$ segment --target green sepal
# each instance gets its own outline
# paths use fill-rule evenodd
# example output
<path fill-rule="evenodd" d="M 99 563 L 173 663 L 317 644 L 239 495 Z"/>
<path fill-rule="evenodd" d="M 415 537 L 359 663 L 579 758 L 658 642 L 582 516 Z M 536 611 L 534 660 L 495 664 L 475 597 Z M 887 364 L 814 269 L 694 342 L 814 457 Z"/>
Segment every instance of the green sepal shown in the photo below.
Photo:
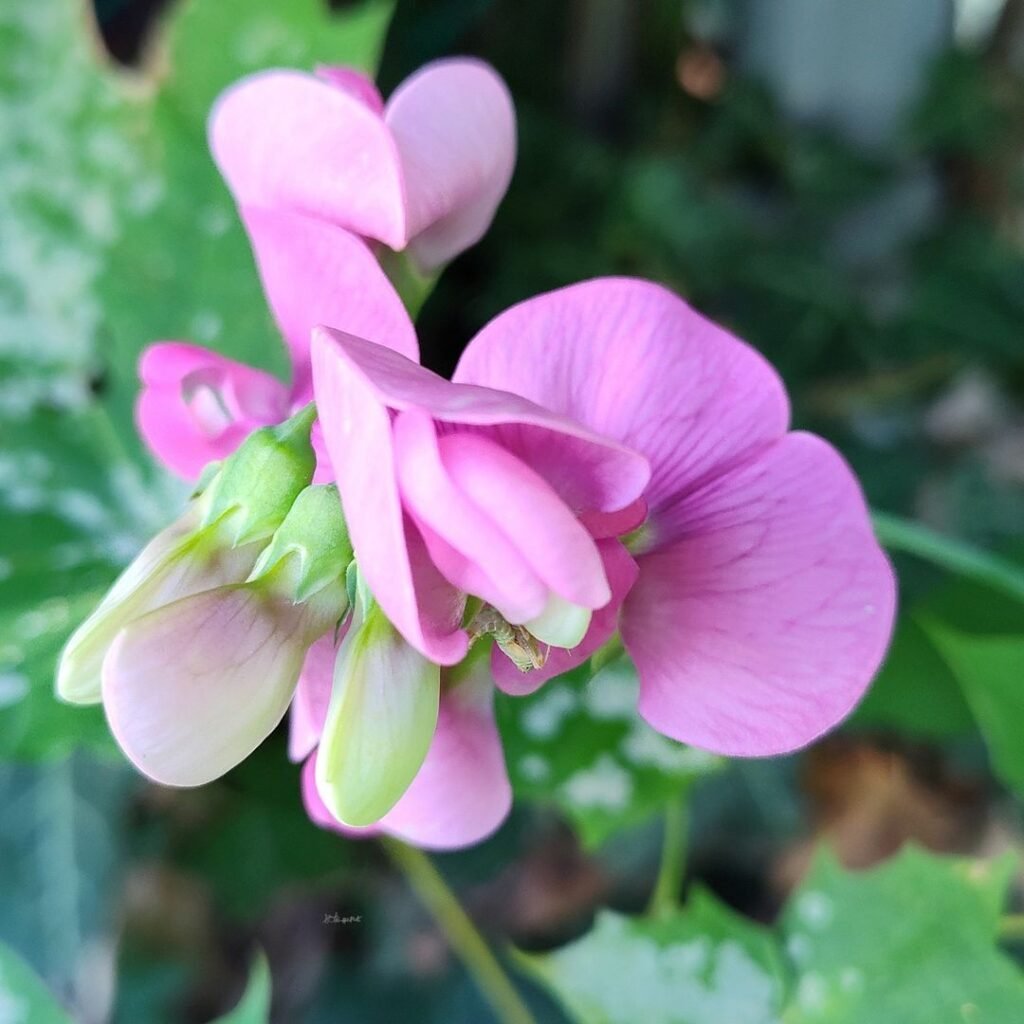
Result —
<path fill-rule="evenodd" d="M 222 519 L 228 532 L 227 541 L 235 546 L 270 537 L 282 523 L 301 491 L 310 484 L 315 468 L 316 459 L 310 439 L 310 430 L 316 415 L 315 406 L 311 403 L 281 425 L 256 429 L 225 462 L 206 491 L 207 505 L 203 526 Z"/>

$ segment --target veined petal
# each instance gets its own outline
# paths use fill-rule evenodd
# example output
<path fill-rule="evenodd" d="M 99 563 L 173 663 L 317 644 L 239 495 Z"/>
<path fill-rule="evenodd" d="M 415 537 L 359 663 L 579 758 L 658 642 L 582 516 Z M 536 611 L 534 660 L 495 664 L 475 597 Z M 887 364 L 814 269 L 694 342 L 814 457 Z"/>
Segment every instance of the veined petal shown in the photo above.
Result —
<path fill-rule="evenodd" d="M 111 730 L 125 754 L 140 771 L 159 783 L 174 786 L 198 786 L 224 774 L 251 753 L 281 720 L 291 700 L 308 646 L 330 627 L 337 614 L 329 601 L 315 599 L 298 606 L 259 582 L 217 588 L 168 604 L 130 623 L 116 638 L 103 662 L 103 702 Z"/>
<path fill-rule="evenodd" d="M 251 241 L 265 294 L 291 354 L 294 372 L 292 401 L 300 403 L 309 399 L 311 390 L 309 345 L 312 331 L 317 324 L 326 324 L 392 348 L 413 359 L 418 359 L 418 345 L 414 328 L 400 298 L 364 241 L 342 228 L 302 214 L 247 206 L 240 211 Z"/>
<path fill-rule="evenodd" d="M 254 565 L 263 543 L 257 543 L 231 548 L 219 542 L 217 524 L 197 530 L 200 517 L 197 506 L 193 504 L 184 516 L 153 538 L 121 575 L 96 610 L 75 630 L 63 649 L 57 668 L 56 692 L 61 699 L 76 703 L 98 703 L 101 698 L 101 665 L 109 647 L 120 630 L 129 622 L 160 606 L 179 598 L 244 578 Z"/>
<path fill-rule="evenodd" d="M 287 415 L 289 403 L 288 388 L 271 375 L 236 362 L 196 345 L 168 341 L 148 346 L 138 364 L 142 387 L 136 407 L 136 421 L 141 435 L 157 457 L 174 472 L 189 480 L 196 480 L 209 462 L 225 458 L 256 427 L 280 421 Z"/>
<path fill-rule="evenodd" d="M 505 692 L 515 696 L 526 695 L 535 691 L 545 682 L 574 668 L 592 655 L 612 637 L 618 628 L 619 613 L 624 600 L 637 579 L 639 571 L 635 561 L 618 540 L 606 539 L 597 542 L 612 596 L 606 605 L 593 613 L 586 634 L 579 644 L 570 649 L 552 646 L 542 667 L 522 673 L 495 644 L 491 656 L 491 672 L 496 685 Z"/>
<path fill-rule="evenodd" d="M 440 669 L 408 644 L 375 606 L 364 619 L 358 613 L 337 657 L 333 692 L 317 756 L 316 783 L 321 798 L 334 817 L 350 825 L 361 826 L 375 823 L 395 805 L 421 768 L 437 723 Z"/>
<path fill-rule="evenodd" d="M 656 729 L 678 740 L 728 756 L 776 755 L 803 746 L 840 721 L 863 695 L 887 647 L 894 613 L 895 583 L 889 563 L 875 540 L 863 498 L 852 473 L 832 447 L 813 435 L 793 433 L 772 445 L 762 455 L 689 494 L 674 511 L 676 541 L 639 558 L 641 574 L 623 609 L 622 636 L 640 676 L 640 712 Z"/>
<path fill-rule="evenodd" d="M 407 236 L 414 259 L 425 272 L 437 268 L 480 239 L 488 227 L 511 179 L 516 153 L 515 111 L 506 85 L 490 66 L 476 60 L 456 58 L 429 63 L 401 84 L 386 104 L 384 119 L 395 140 L 403 172 L 406 200 Z"/>
<path fill-rule="evenodd" d="M 270 69 L 243 79 L 223 92 L 214 105 L 208 125 L 209 142 L 215 161 L 239 204 L 291 210 L 322 219 L 362 235 L 381 240 L 394 249 L 404 249 L 407 239 L 404 185 L 400 160 L 392 135 L 379 114 L 366 105 L 365 98 L 303 72 Z"/>
<path fill-rule="evenodd" d="M 525 301 L 498 316 L 479 333 L 464 352 L 453 378 L 463 383 L 508 389 L 643 454 L 650 461 L 651 481 L 644 495 L 650 508 L 649 544 L 669 543 L 676 535 L 671 509 L 707 479 L 749 459 L 787 431 L 789 412 L 785 390 L 776 372 L 755 350 L 698 314 L 675 295 L 660 286 L 640 280 L 605 278 L 578 284 Z"/>

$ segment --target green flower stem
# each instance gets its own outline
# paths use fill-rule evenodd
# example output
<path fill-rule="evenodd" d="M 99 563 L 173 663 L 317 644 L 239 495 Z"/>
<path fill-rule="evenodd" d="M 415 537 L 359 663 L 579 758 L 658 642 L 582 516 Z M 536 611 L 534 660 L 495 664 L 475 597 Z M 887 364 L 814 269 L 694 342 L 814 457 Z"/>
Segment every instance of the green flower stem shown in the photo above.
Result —
<path fill-rule="evenodd" d="M 1024 601 L 1024 570 L 1017 568 L 1014 564 L 964 542 L 942 535 L 918 523 L 886 513 L 874 512 L 873 519 L 876 535 L 881 543 L 891 551 L 901 551 L 929 561 L 943 568 L 999 590 L 1018 600 Z"/>
<path fill-rule="evenodd" d="M 457 899 L 428 857 L 421 851 L 389 837 L 381 837 L 381 843 L 410 886 L 441 927 L 453 950 L 461 960 L 501 1024 L 535 1024 L 534 1017 Z"/>
<path fill-rule="evenodd" d="M 688 825 L 685 802 L 678 798 L 668 804 L 665 811 L 664 836 L 659 870 L 648 908 L 648 915 L 655 917 L 668 916 L 678 910 L 685 864 Z"/>
<path fill-rule="evenodd" d="M 1024 943 L 1024 913 L 1006 914 L 1000 919 L 998 933 L 999 940 L 1017 943 Z"/>

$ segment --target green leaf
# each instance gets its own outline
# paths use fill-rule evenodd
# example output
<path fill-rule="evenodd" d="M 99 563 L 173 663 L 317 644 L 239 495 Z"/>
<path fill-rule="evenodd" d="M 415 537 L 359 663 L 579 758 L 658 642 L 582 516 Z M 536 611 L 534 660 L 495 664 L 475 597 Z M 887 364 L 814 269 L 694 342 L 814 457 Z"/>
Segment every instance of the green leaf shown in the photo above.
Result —
<path fill-rule="evenodd" d="M 954 629 L 934 619 L 927 619 L 924 624 L 929 635 L 946 660 L 957 680 L 985 739 L 995 772 L 1006 784 L 1020 793 L 1024 793 L 1024 641 L 1024 635 L 974 635 Z"/>
<path fill-rule="evenodd" d="M 210 1024 L 268 1024 L 270 1019 L 271 977 L 268 963 L 264 954 L 259 953 L 253 961 L 246 989 L 240 1001 L 234 1009 L 227 1014 L 220 1017 Z"/>
<path fill-rule="evenodd" d="M 556 996 L 573 1021 L 589 1024 L 776 1024 L 784 992 L 783 966 L 771 933 L 735 915 L 710 895 L 698 889 L 681 912 L 668 919 L 637 919 L 602 911 L 593 929 L 583 938 L 555 952 L 542 955 L 517 954 L 517 961 Z"/>
<path fill-rule="evenodd" d="M 589 663 L 547 684 L 529 698 L 498 697 L 498 714 L 514 791 L 521 798 L 553 802 L 572 821 L 585 845 L 595 848 L 615 832 L 646 820 L 701 779 L 718 770 L 724 762 L 720 758 L 670 740 L 648 726 L 636 712 L 638 677 L 629 659 L 623 657 L 607 665 L 592 677 Z"/>
<path fill-rule="evenodd" d="M 0 1020 L 13 1022 L 24 1022 L 28 1024 L 70 1024 L 71 1019 L 57 1003 L 42 983 L 15 952 L 0 942 Z"/>
<path fill-rule="evenodd" d="M 819 855 L 810 873 L 789 902 L 780 925 L 786 949 L 796 969 L 796 984 L 783 1020 L 788 1024 L 931 1024 L 938 1022 L 1005 1022 L 1024 1019 L 1024 974 L 996 948 L 998 920 L 1014 867 L 1013 857 L 987 863 L 938 857 L 910 848 L 870 873 L 845 872 L 831 856 Z"/>

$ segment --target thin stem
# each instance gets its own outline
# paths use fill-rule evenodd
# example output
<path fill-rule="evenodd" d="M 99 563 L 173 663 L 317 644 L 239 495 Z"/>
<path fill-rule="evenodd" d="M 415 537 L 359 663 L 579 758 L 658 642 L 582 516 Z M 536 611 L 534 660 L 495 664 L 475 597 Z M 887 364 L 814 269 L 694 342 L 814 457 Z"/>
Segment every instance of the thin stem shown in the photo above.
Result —
<path fill-rule="evenodd" d="M 687 817 L 684 803 L 680 798 L 668 803 L 665 811 L 664 830 L 661 859 L 658 874 L 648 907 L 649 916 L 667 916 L 678 910 L 684 872 L 687 836 Z"/>
<path fill-rule="evenodd" d="M 1024 600 L 1024 572 L 1009 562 L 964 542 L 945 536 L 915 522 L 885 513 L 875 512 L 873 518 L 876 535 L 883 545 L 892 550 L 905 552 L 929 561 L 941 567 L 997 589 L 1019 600 Z"/>
<path fill-rule="evenodd" d="M 1024 942 L 1024 914 L 1019 913 L 1005 915 L 999 920 L 998 936 L 1001 941 Z"/>
<path fill-rule="evenodd" d="M 408 883 L 442 928 L 454 952 L 458 955 L 501 1024 L 535 1024 L 534 1018 L 497 960 L 451 890 L 428 857 L 421 851 L 389 837 L 381 837 L 381 843 Z"/>

